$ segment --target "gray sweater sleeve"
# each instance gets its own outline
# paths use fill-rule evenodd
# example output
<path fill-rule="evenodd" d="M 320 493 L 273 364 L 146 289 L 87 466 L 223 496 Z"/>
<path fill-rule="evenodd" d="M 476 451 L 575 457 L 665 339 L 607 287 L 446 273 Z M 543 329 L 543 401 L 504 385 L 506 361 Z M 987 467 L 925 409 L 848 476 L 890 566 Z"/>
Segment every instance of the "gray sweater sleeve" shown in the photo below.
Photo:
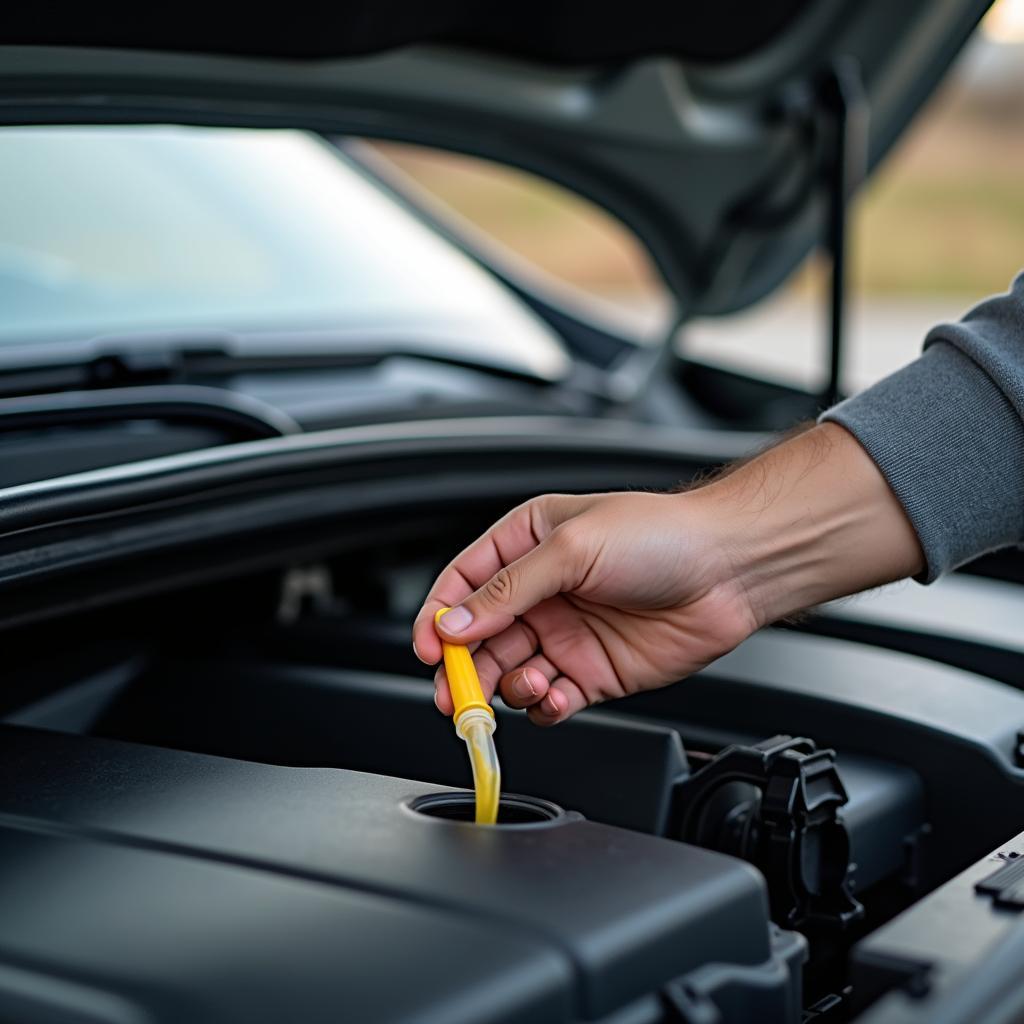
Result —
<path fill-rule="evenodd" d="M 828 410 L 820 419 L 836 422 L 853 433 L 879 467 L 908 514 L 920 540 L 928 564 L 920 579 L 925 583 L 987 551 L 1024 542 L 1024 273 L 1020 274 L 1009 293 L 990 298 L 970 311 L 959 323 L 939 325 L 928 332 L 922 357 L 861 393 Z"/>

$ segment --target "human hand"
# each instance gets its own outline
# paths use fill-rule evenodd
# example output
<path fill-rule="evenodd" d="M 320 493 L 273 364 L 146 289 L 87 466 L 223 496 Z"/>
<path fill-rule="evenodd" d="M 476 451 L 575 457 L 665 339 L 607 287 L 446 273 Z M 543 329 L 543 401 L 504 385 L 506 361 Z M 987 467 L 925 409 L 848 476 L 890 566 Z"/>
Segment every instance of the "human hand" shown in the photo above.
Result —
<path fill-rule="evenodd" d="M 756 626 L 741 591 L 732 584 L 727 550 L 711 530 L 696 494 L 619 493 L 587 496 L 545 495 L 515 508 L 452 562 L 433 586 L 414 627 L 414 645 L 420 658 L 434 664 L 442 654 L 433 621 L 439 607 L 454 607 L 438 621 L 447 639 L 476 646 L 474 658 L 488 700 L 497 687 L 510 707 L 526 707 L 537 724 L 553 724 L 588 705 L 673 681 L 693 672 L 741 641 Z M 453 713 L 443 667 L 437 675 L 437 705 L 445 714 Z"/>
<path fill-rule="evenodd" d="M 510 707 L 525 708 L 535 724 L 553 725 L 591 704 L 677 681 L 726 653 L 763 624 L 809 605 L 920 571 L 921 549 L 905 514 L 870 458 L 844 428 L 826 423 L 783 444 L 707 486 L 677 494 L 623 493 L 577 496 L 548 494 L 517 507 L 465 550 L 439 575 L 414 623 L 413 644 L 419 659 L 434 665 L 441 659 L 441 643 L 433 621 L 438 608 L 452 606 L 437 624 L 445 639 L 475 647 L 474 659 L 488 700 L 497 689 Z M 442 667 L 435 676 L 437 707 L 449 716 L 454 708 Z"/>

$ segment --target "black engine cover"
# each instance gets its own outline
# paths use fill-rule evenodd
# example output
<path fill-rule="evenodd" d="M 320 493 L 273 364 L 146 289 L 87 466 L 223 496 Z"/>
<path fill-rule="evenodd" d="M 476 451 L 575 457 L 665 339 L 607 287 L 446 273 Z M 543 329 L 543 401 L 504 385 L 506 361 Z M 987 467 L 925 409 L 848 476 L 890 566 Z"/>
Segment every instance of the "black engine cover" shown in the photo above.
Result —
<path fill-rule="evenodd" d="M 0 959 L 0 1017 L 31 1020 L 89 996 L 96 1020 L 306 1020 L 568 1021 L 601 1017 L 662 989 L 668 982 L 708 963 L 755 967 L 774 957 L 764 881 L 742 861 L 687 845 L 593 823 L 571 813 L 543 823 L 485 828 L 427 817 L 410 808 L 411 801 L 444 788 L 339 769 L 281 767 L 20 727 L 0 727 Z"/>

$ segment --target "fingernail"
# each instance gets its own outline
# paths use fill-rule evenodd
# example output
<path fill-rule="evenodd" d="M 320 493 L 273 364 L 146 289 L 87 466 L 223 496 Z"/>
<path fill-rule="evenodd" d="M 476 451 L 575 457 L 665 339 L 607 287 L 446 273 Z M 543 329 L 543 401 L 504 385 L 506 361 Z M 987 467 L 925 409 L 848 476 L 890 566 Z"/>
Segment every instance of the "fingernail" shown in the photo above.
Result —
<path fill-rule="evenodd" d="M 559 714 L 559 709 L 552 697 L 549 694 L 541 703 L 541 708 L 544 713 L 553 716 Z"/>
<path fill-rule="evenodd" d="M 512 690 L 515 696 L 520 699 L 526 700 L 536 696 L 536 691 L 529 678 L 528 673 L 524 670 L 515 677 L 512 682 Z"/>
<path fill-rule="evenodd" d="M 439 622 L 449 634 L 456 634 L 462 632 L 473 622 L 473 614 L 466 607 L 460 606 L 451 609 L 440 617 Z"/>
<path fill-rule="evenodd" d="M 422 662 L 425 662 L 425 660 L 422 656 L 414 640 L 412 647 L 413 646 L 414 655 Z"/>

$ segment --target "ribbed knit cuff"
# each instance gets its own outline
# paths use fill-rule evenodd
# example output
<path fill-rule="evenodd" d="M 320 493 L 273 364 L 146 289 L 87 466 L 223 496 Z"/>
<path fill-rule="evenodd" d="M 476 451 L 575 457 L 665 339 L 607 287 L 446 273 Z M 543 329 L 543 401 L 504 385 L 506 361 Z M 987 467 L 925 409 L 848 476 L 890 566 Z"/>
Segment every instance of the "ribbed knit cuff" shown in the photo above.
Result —
<path fill-rule="evenodd" d="M 935 340 L 919 359 L 823 414 L 820 420 L 835 422 L 851 432 L 874 460 L 907 513 L 922 545 L 927 567 L 918 579 L 925 583 L 987 551 L 1018 543 L 1024 535 L 1024 423 L 992 379 L 969 357 L 947 343 Z"/>

